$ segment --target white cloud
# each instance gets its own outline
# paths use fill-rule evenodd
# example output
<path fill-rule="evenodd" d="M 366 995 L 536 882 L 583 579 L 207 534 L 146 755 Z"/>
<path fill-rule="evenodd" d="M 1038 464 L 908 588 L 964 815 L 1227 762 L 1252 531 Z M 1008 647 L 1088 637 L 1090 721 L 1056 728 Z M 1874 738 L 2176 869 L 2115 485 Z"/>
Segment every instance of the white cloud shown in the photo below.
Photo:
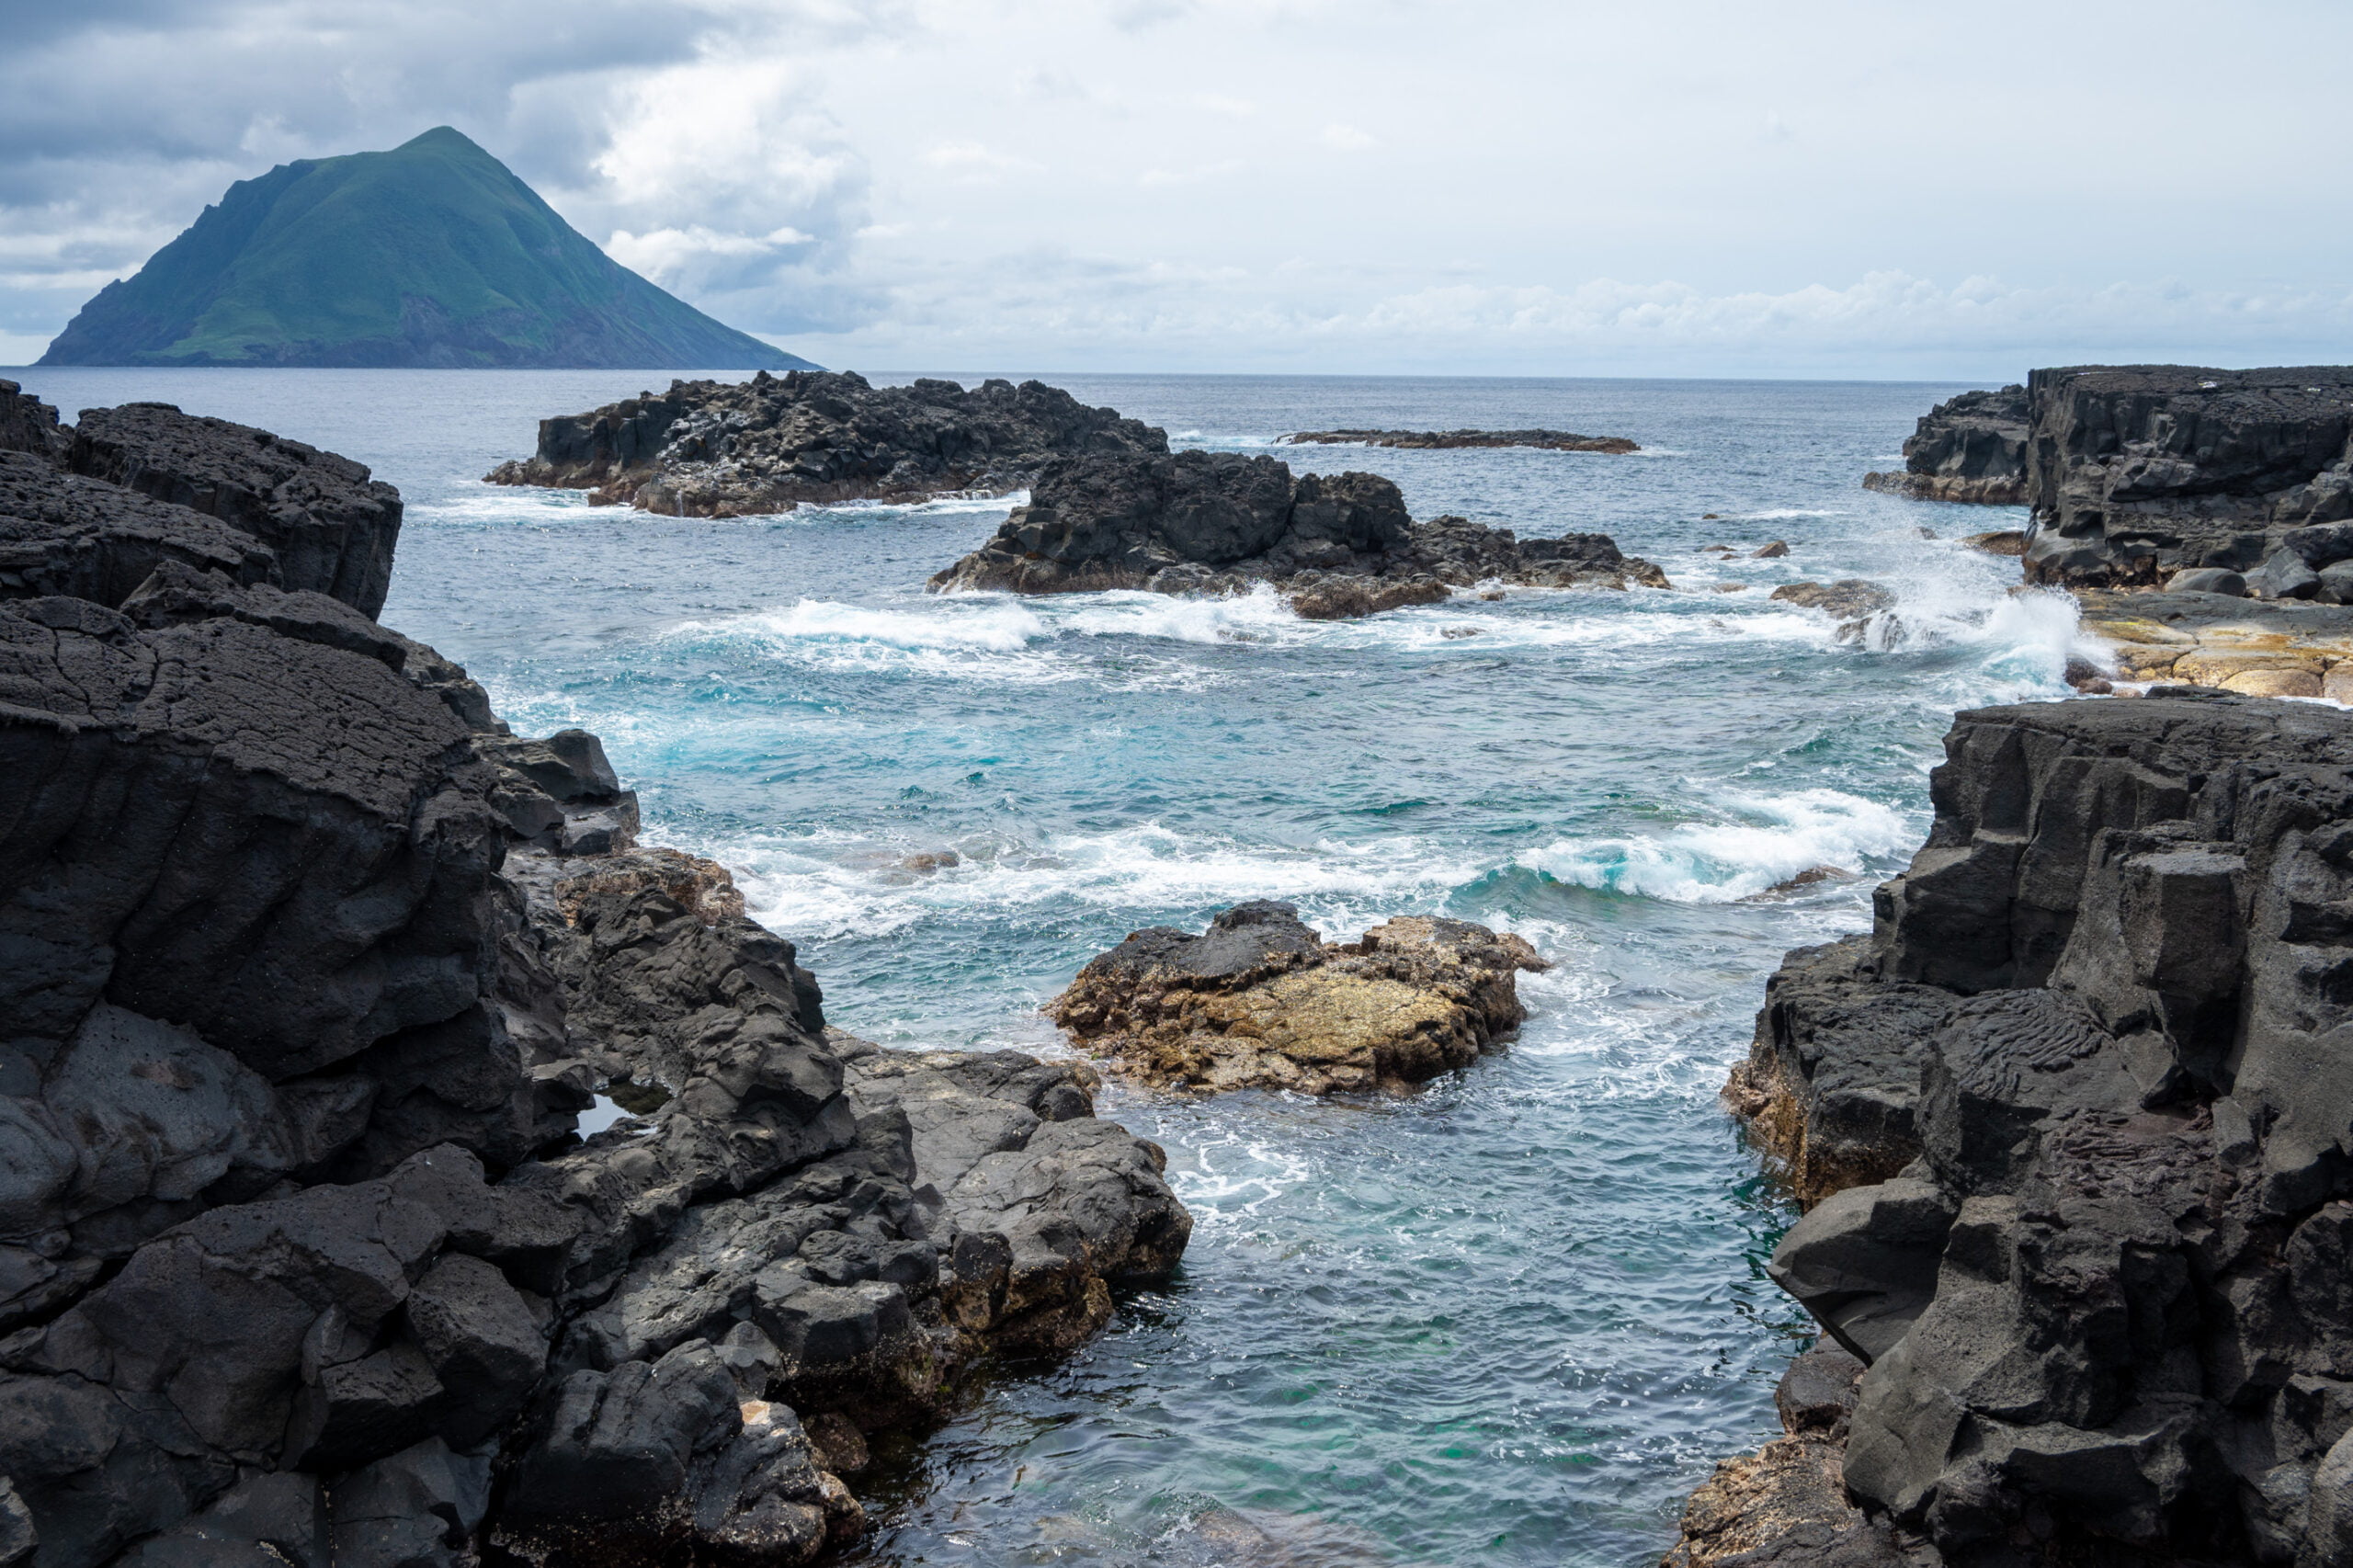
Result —
<path fill-rule="evenodd" d="M 1319 138 L 1325 147 L 1343 152 L 1370 151 L 1380 145 L 1379 140 L 1369 132 L 1356 126 L 1336 121 L 1325 125 Z"/>

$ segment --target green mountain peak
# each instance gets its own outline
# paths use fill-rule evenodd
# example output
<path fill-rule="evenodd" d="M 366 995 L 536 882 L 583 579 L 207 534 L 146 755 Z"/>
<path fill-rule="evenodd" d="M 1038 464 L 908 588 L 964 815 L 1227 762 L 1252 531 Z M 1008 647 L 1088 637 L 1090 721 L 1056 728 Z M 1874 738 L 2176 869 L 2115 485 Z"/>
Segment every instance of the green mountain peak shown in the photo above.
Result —
<path fill-rule="evenodd" d="M 711 319 L 613 260 L 572 227 L 505 165 L 456 129 L 439 125 L 392 150 L 290 163 L 236 185 L 133 276 L 103 288 L 50 346 L 41 364 L 693 369 L 813 369 L 807 362 Z"/>

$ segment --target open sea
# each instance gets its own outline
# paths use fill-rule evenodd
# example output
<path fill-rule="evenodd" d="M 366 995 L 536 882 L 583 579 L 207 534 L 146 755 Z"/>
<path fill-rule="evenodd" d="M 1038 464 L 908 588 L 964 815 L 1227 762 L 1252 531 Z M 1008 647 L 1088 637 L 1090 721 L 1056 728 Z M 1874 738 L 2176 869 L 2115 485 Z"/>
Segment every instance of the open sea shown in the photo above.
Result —
<path fill-rule="evenodd" d="M 858 1488 L 874 1526 L 858 1564 L 1635 1567 L 1671 1544 L 1683 1497 L 1718 1460 L 1773 1436 L 1772 1385 L 1809 1327 L 1761 1268 L 1791 1213 L 1716 1100 L 1783 949 L 1865 927 L 1872 882 L 1900 868 L 1927 824 L 1927 776 L 1956 708 L 2063 695 L 2073 606 L 2008 591 L 2018 563 L 1966 551 L 1957 535 L 2023 525 L 2018 510 L 1915 504 L 1859 489 L 1949 384 L 1096 376 L 1042 378 L 1166 428 L 1176 444 L 1258 451 L 1286 431 L 1342 426 L 1549 426 L 1636 438 L 1641 455 L 1275 448 L 1294 468 L 1388 474 L 1419 517 L 1449 511 L 1539 535 L 1599 530 L 1665 567 L 1676 591 L 1517 591 L 1340 623 L 1302 622 L 1272 598 L 928 597 L 923 580 L 989 536 L 1011 501 L 849 506 L 724 522 L 665 518 L 478 483 L 496 460 L 530 452 L 537 421 L 666 382 L 645 372 L 7 370 L 4 372 L 65 411 L 144 398 L 264 426 L 365 460 L 408 499 L 387 621 L 469 666 L 519 733 L 592 728 L 644 804 L 647 839 L 707 853 L 733 868 L 760 921 L 798 943 L 835 1024 L 890 1045 L 1063 1051 L 1037 1009 L 1091 956 L 1148 924 L 1198 925 L 1236 900 L 1281 897 L 1336 938 L 1395 914 L 1442 913 L 1522 933 L 1555 967 L 1519 982 L 1531 1017 L 1510 1048 L 1409 1096 L 1319 1101 L 1261 1092 L 1188 1103 L 1112 1085 L 1101 1108 L 1168 1148 L 1170 1178 L 1199 1222 L 1182 1271 L 1166 1288 L 1125 1297 L 1112 1329 L 1063 1361 L 994 1369 L 938 1431 L 883 1450 Z M 1902 600 L 1864 645 L 1837 645 L 1827 619 L 1768 600 L 1777 584 L 1853 576 L 1886 582 Z"/>

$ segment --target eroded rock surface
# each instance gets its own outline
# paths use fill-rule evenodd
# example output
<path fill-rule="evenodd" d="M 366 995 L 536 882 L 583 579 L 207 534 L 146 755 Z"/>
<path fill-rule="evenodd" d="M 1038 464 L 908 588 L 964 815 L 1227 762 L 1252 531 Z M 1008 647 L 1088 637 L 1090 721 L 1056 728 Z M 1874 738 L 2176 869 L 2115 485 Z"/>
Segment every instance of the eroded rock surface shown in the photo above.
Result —
<path fill-rule="evenodd" d="M 1152 1083 L 1206 1091 L 1265 1085 L 1311 1093 L 1402 1087 L 1465 1065 L 1515 1030 L 1526 1015 L 1517 997 L 1516 974 L 1548 967 L 1523 939 L 1467 922 L 1423 916 L 1399 917 L 1370 929 L 1354 944 L 1327 945 L 1287 903 L 1255 901 L 1223 912 L 1199 936 L 1165 926 L 1145 929 L 1088 963 L 1046 1012 L 1082 1045 Z"/>
<path fill-rule="evenodd" d="M 1846 1495 L 1871 1523 L 1919 1533 L 1950 1564 L 2188 1562 L 2347 1563 L 2353 1546 L 2340 1529 L 2353 1404 L 2353 1296 L 2344 1288 L 2353 1243 L 2353 994 L 2338 983 L 2353 932 L 2353 717 L 2332 709 L 2165 687 L 2139 701 L 2034 705 L 1960 714 L 1932 783 L 1936 825 L 1908 870 L 1879 890 L 1871 936 L 1794 954 L 1776 980 L 1733 1098 L 1812 1205 L 1774 1254 L 1772 1272 L 1848 1351 L 1866 1361 L 1840 1466 Z M 1719 1486 L 1709 1508 L 1771 1511 L 1781 1488 Z M 1823 1518 L 1806 1515 L 1752 1548 L 1789 1553 Z"/>
<path fill-rule="evenodd" d="M 1622 554 L 1606 535 L 1519 540 L 1513 532 L 1449 517 L 1416 524 L 1393 483 L 1371 473 L 1297 474 L 1272 458 L 1187 450 L 1171 456 L 1093 457 L 1055 461 L 1039 474 L 1029 505 L 1016 510 L 990 542 L 930 579 L 934 591 L 990 590 L 1039 593 L 1139 589 L 1167 593 L 1232 594 L 1271 583 L 1309 619 L 1336 619 L 1444 599 L 1452 588 L 1488 580 L 1554 587 L 1667 586 L 1659 567 Z"/>
<path fill-rule="evenodd" d="M 913 500 L 971 489 L 1000 494 L 1024 485 L 1051 458 L 1084 452 L 1166 453 L 1162 432 L 1038 382 L 993 380 L 969 391 L 951 381 L 926 379 L 906 387 L 874 388 L 855 372 L 794 371 L 779 378 L 762 370 L 748 382 L 676 381 L 662 395 L 650 392 L 580 415 L 542 420 L 535 456 L 503 464 L 486 477 L 493 483 L 588 490 L 592 501 L 679 516 L 754 516 L 852 499 Z"/>
<path fill-rule="evenodd" d="M 1904 441 L 1904 470 L 1866 474 L 1864 487 L 1918 499 L 1992 505 L 2021 505 L 2027 501 L 2026 452 L 2029 432 L 2029 395 L 2027 387 L 2014 384 L 1995 391 L 1972 391 L 1938 404 L 1918 420 L 1915 433 Z"/>
<path fill-rule="evenodd" d="M 827 1031 L 819 989 L 788 942 L 749 921 L 724 869 L 679 852 L 633 847 L 637 807 L 591 734 L 514 737 L 462 668 L 369 619 L 399 500 L 333 455 L 153 406 L 87 414 L 69 442 L 0 456 L 38 505 L 43 565 L 0 576 L 0 1562 L 53 1568 L 292 1561 L 317 1568 L 461 1568 L 494 1543 L 540 1564 L 685 1560 L 801 1563 L 858 1532 L 861 1510 L 826 1460 L 858 1453 L 857 1431 L 928 1418 L 981 1353 L 1066 1349 L 1108 1320 L 1115 1285 L 1165 1277 L 1190 1231 L 1153 1146 L 1093 1116 L 1086 1070 L 1005 1053 L 975 1058 L 892 1053 Z M 601 1099 L 634 1112 L 583 1140 L 578 1118 Z"/>

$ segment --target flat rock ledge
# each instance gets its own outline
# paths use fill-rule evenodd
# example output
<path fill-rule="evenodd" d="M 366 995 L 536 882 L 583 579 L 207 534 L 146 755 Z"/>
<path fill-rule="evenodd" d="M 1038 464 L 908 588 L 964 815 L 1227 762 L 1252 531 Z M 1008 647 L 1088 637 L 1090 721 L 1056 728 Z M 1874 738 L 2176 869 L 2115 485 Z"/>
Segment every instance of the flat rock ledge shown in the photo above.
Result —
<path fill-rule="evenodd" d="M 2353 701 L 2353 607 L 2290 599 L 2265 602 L 2224 594 L 2192 591 L 2142 592 L 2088 589 L 2075 593 L 2082 609 L 2081 630 L 2107 644 L 2120 681 L 2211 687 L 2252 696 L 2317 698 Z"/>
<path fill-rule="evenodd" d="M 1163 926 L 1140 931 L 1086 965 L 1045 1012 L 1081 1046 L 1155 1085 L 1205 1092 L 1265 1086 L 1312 1094 L 1402 1088 L 1468 1064 L 1515 1030 L 1526 1016 L 1516 991 L 1516 973 L 1549 967 L 1523 939 L 1467 922 L 1424 916 L 1394 917 L 1351 944 L 1325 944 L 1289 903 L 1260 901 L 1226 909 L 1199 935 Z"/>
<path fill-rule="evenodd" d="M 854 372 L 790 371 L 779 378 L 763 370 L 746 382 L 687 381 L 574 415 L 542 419 L 535 455 L 502 464 L 484 477 L 491 483 L 586 490 L 593 505 L 622 504 L 665 515 L 718 517 L 763 515 L 853 500 L 914 501 L 964 493 L 1004 494 L 1026 484 L 1049 458 L 1085 452 L 1167 452 L 1163 432 L 1035 381 L 991 380 L 970 391 L 952 381 L 923 378 L 905 387 L 875 388 Z"/>
<path fill-rule="evenodd" d="M 2137 701 L 2026 704 L 1960 713 L 1930 783 L 1936 822 L 1907 870 L 1877 891 L 1871 932 L 1791 954 L 1768 983 L 1753 1048 L 1726 1096 L 1805 1207 L 1767 1267 L 1861 1370 L 1845 1422 L 1810 1430 L 1783 1401 L 1787 1437 L 1721 1471 L 1693 1499 L 1673 1563 L 1926 1563 L 1995 1568 L 2257 1563 L 2333 1568 L 2353 1562 L 2353 995 L 2340 983 L 2353 941 L 2353 716 L 2326 706 L 2170 687 Z"/>
<path fill-rule="evenodd" d="M 981 1358 L 1067 1350 L 1107 1323 L 1118 1288 L 1165 1278 L 1191 1232 L 1154 1145 L 1093 1114 L 1091 1071 L 1017 1054 L 888 1051 L 835 1030 L 791 942 L 750 921 L 724 868 L 681 851 L 634 847 L 638 806 L 588 733 L 516 737 L 462 668 L 375 622 L 400 514 L 398 495 L 343 458 L 155 404 L 87 413 L 73 431 L 31 400 L 0 392 L 0 1565 L 76 1568 L 290 1563 L 301 1568 L 473 1568 L 485 1555 L 551 1568 L 680 1562 L 798 1568 L 858 1535 L 865 1434 L 928 1424 Z"/>
<path fill-rule="evenodd" d="M 1471 429 L 1435 431 L 1347 429 L 1293 433 L 1279 438 L 1282 444 L 1358 445 L 1403 449 L 1438 449 L 1517 448 L 1620 455 L 1641 451 L 1637 442 L 1620 437 L 1595 437 L 1541 428 L 1504 431 Z"/>
<path fill-rule="evenodd" d="M 1173 594 L 1234 595 L 1270 584 L 1308 619 L 1342 619 L 1445 599 L 1453 588 L 1490 582 L 1532 586 L 1626 589 L 1631 584 L 1665 589 L 1669 582 L 1657 565 L 1625 554 L 1604 534 L 1522 540 L 1512 532 L 1449 516 L 1416 523 L 1393 482 L 1370 473 L 1299 474 L 1272 458 L 1188 450 L 1170 456 L 1096 456 L 1051 461 L 1032 486 L 1030 504 L 1016 510 L 989 542 L 929 579 L 933 592 L 990 590 L 1034 594 L 1136 589 Z"/>

